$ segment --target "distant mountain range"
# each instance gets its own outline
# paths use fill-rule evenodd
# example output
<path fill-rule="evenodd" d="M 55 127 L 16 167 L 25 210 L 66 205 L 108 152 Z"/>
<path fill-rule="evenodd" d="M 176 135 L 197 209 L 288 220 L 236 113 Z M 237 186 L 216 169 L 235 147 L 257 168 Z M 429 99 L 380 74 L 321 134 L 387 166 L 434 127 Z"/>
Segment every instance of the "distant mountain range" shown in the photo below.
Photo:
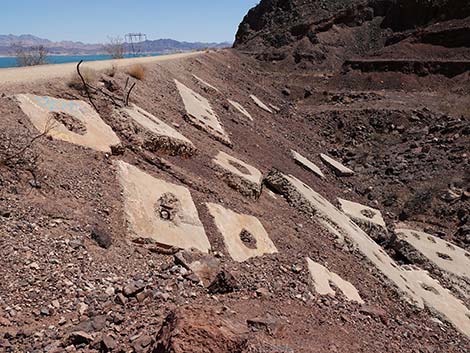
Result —
<path fill-rule="evenodd" d="M 12 44 L 20 44 L 25 47 L 29 47 L 41 45 L 47 48 L 49 55 L 92 55 L 105 53 L 104 44 L 88 44 L 80 42 L 66 41 L 56 42 L 30 35 L 22 35 L 18 36 L 9 34 L 11 35 L 0 35 L 0 55 L 12 55 Z M 221 43 L 185 42 L 168 39 L 159 39 L 157 40 L 148 40 L 135 44 L 134 47 L 142 53 L 169 53 L 183 51 L 189 51 L 207 48 L 220 48 L 232 46 L 227 42 Z M 125 45 L 129 48 L 129 43 Z"/>

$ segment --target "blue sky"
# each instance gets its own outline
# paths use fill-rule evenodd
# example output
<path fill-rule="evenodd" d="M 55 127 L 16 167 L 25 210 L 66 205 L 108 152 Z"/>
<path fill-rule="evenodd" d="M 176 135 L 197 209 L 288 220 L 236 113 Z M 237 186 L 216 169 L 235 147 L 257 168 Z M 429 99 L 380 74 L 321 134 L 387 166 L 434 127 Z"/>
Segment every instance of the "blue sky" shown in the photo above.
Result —
<path fill-rule="evenodd" d="M 98 43 L 105 42 L 109 36 L 122 36 L 126 33 L 133 32 L 141 32 L 146 33 L 149 39 L 168 38 L 179 40 L 212 42 L 233 41 L 238 25 L 249 9 L 257 4 L 260 0 L 80 0 L 76 1 L 68 0 L 3 0 L 1 5 L 0 18 L 0 34 L 31 34 L 54 41 L 63 40 L 83 41 L 89 43 Z"/>

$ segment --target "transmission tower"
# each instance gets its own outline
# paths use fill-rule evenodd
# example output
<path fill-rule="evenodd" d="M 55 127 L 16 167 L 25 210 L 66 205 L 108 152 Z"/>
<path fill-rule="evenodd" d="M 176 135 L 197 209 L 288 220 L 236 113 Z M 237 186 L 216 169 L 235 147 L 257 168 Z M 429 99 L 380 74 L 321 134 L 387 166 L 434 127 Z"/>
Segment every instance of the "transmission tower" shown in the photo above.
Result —
<path fill-rule="evenodd" d="M 130 49 L 130 54 L 134 56 L 138 56 L 140 54 L 141 50 L 135 45 L 139 43 L 147 40 L 147 38 L 146 34 L 142 33 L 129 33 L 125 35 L 125 40 L 127 44 L 128 42 Z"/>

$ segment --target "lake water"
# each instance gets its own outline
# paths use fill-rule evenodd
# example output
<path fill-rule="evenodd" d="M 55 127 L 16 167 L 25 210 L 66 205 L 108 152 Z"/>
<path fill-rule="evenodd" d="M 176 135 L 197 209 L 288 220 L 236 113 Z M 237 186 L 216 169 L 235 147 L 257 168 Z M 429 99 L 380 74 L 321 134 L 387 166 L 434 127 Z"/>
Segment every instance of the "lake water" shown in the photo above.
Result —
<path fill-rule="evenodd" d="M 58 64 L 65 63 L 78 62 L 81 60 L 88 61 L 92 61 L 109 60 L 113 58 L 109 55 L 80 55 L 76 56 L 47 56 L 47 64 Z M 4 68 L 15 67 L 17 66 L 16 57 L 0 57 L 0 68 Z M 163 54 L 154 53 L 154 54 L 137 55 L 140 56 L 158 56 Z M 126 55 L 125 58 L 137 57 L 133 55 Z"/>

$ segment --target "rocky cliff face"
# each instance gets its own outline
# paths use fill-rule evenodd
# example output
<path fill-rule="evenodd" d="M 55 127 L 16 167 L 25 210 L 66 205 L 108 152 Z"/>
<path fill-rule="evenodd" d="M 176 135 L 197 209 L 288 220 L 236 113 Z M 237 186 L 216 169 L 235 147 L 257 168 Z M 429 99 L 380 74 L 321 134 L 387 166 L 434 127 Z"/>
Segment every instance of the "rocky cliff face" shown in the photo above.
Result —
<path fill-rule="evenodd" d="M 322 64 L 332 68 L 341 62 L 345 57 L 365 55 L 371 53 L 375 54 L 383 48 L 409 38 L 430 25 L 440 22 L 450 22 L 470 16 L 470 4 L 466 1 L 456 0 L 334 0 L 264 0 L 249 12 L 240 25 L 234 46 L 239 49 L 258 54 L 259 59 L 274 60 L 292 59 L 296 63 L 307 63 Z"/>

